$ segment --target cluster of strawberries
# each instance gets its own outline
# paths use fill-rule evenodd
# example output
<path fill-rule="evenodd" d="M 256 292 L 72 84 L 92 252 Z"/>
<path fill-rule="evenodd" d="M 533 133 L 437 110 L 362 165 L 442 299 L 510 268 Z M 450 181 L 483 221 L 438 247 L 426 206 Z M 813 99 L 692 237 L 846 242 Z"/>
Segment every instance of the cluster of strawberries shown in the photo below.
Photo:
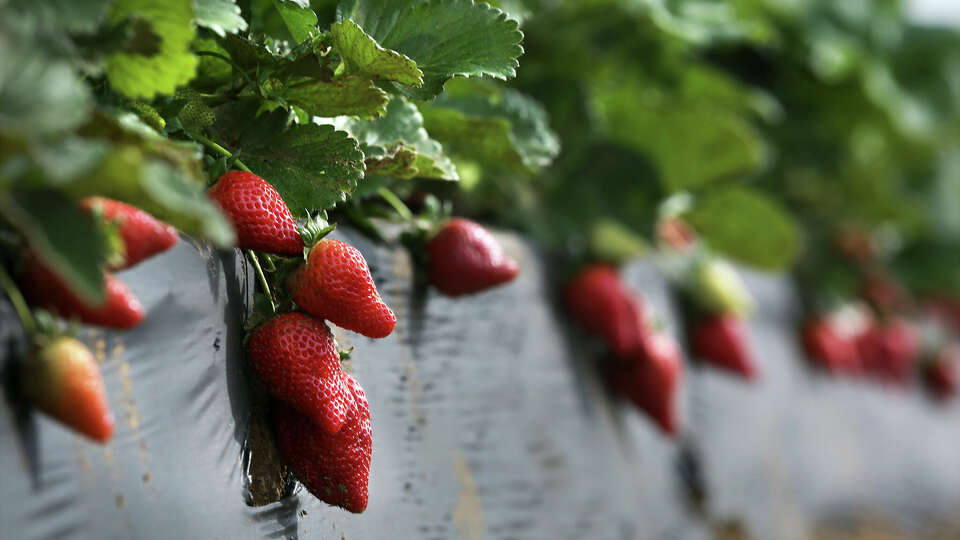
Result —
<path fill-rule="evenodd" d="M 585 267 L 564 285 L 564 300 L 568 312 L 584 329 L 603 338 L 609 348 L 611 359 L 603 366 L 608 385 L 614 393 L 627 399 L 644 411 L 669 435 L 674 436 L 680 431 L 675 399 L 683 376 L 682 353 L 676 342 L 651 322 L 640 297 L 632 294 L 614 267 L 604 263 L 595 263 Z M 746 330 L 742 320 L 751 307 L 750 298 L 732 267 L 699 245 L 693 232 L 686 223 L 676 218 L 661 220 L 658 226 L 658 236 L 667 273 L 674 278 L 685 309 L 686 328 L 692 352 L 707 363 L 750 380 L 756 376 L 757 370 L 747 345 Z"/>
<path fill-rule="evenodd" d="M 341 353 L 327 322 L 372 338 L 384 338 L 393 332 L 397 319 L 378 292 L 365 259 L 357 249 L 339 240 L 323 238 L 331 228 L 299 227 L 274 186 L 250 172 L 228 172 L 208 192 L 234 224 L 240 248 L 296 258 L 273 282 L 281 284 L 282 291 L 264 291 L 283 308 L 251 332 L 247 346 L 248 359 L 266 390 L 278 400 L 273 410 L 273 427 L 278 449 L 298 479 L 319 499 L 352 512 L 363 512 L 367 505 L 372 446 L 370 405 L 359 383 L 341 369 Z M 463 219 L 450 219 L 431 237 L 427 245 L 430 282 L 447 295 L 470 294 L 514 279 L 519 265 L 505 254 L 492 235 L 477 224 Z"/>
<path fill-rule="evenodd" d="M 884 248 L 870 232 L 855 226 L 841 226 L 835 232 L 834 247 L 858 277 L 859 285 L 853 298 L 833 303 L 832 309 L 814 311 L 801 326 L 801 338 L 804 349 L 815 365 L 835 376 L 865 377 L 899 387 L 907 387 L 916 373 L 935 399 L 944 401 L 955 395 L 960 387 L 960 313 L 955 302 L 947 298 L 916 299 L 900 285 L 886 267 Z"/>
<path fill-rule="evenodd" d="M 129 268 L 175 245 L 178 239 L 177 231 L 171 226 L 130 205 L 105 198 L 89 198 L 82 201 L 81 207 L 118 235 L 120 241 L 109 258 L 110 263 L 104 272 L 105 290 L 102 302 L 90 302 L 80 296 L 35 252 L 26 253 L 17 272 L 17 280 L 26 300 L 31 306 L 44 309 L 61 317 L 93 325 L 127 330 L 141 323 L 145 315 L 142 305 L 127 287 L 111 273 Z M 94 440 L 105 443 L 113 436 L 114 419 L 110 411 L 101 374 L 90 350 L 80 341 L 51 329 L 34 336 L 34 350 L 21 370 L 21 392 L 36 407 L 59 421 Z"/>
<path fill-rule="evenodd" d="M 917 371 L 924 384 L 937 400 L 946 400 L 955 395 L 960 387 L 960 345 L 954 336 L 959 327 L 954 328 L 955 322 L 948 311 L 944 311 L 939 303 L 929 305 L 928 309 L 909 317 L 893 313 L 877 312 L 862 302 L 852 301 L 830 311 L 812 316 L 805 321 L 801 330 L 803 347 L 816 366 L 835 376 L 867 377 L 880 382 L 902 387 L 908 386 Z"/>
<path fill-rule="evenodd" d="M 397 318 L 380 297 L 362 253 L 348 243 L 324 237 L 334 228 L 314 219 L 300 228 L 276 189 L 265 180 L 250 172 L 227 172 L 207 192 L 233 224 L 240 248 L 249 250 L 271 308 L 269 315 L 255 314 L 262 322 L 248 333 L 247 354 L 254 371 L 276 402 L 271 415 L 278 449 L 300 481 L 320 500 L 359 513 L 367 507 L 372 438 L 370 407 L 361 385 L 341 368 L 341 358 L 348 353 L 339 350 L 327 322 L 372 338 L 384 338 L 393 332 Z M 96 219 L 112 247 L 104 272 L 105 290 L 102 301 L 92 302 L 75 291 L 38 252 L 27 251 L 16 273 L 24 308 L 41 308 L 70 321 L 126 330 L 140 324 L 146 313 L 134 295 L 112 272 L 123 270 L 172 247 L 178 240 L 177 230 L 137 208 L 105 198 L 89 198 L 80 205 Z M 100 371 L 87 345 L 63 333 L 51 318 L 39 318 L 47 322 L 42 330 L 27 329 L 33 334 L 34 350 L 23 366 L 20 389 L 33 405 L 76 431 L 105 444 L 112 436 L 114 424 Z M 520 268 L 488 231 L 472 221 L 454 218 L 418 230 L 430 283 L 451 297 L 475 293 L 513 280 Z M 272 280 L 267 280 L 254 250 L 269 258 Z M 25 326 L 36 326 L 30 313 L 23 313 Z"/>
<path fill-rule="evenodd" d="M 565 306 L 570 314 L 584 329 L 602 338 L 609 347 L 611 358 L 604 367 L 607 383 L 614 392 L 632 402 L 651 417 L 666 434 L 673 436 L 680 432 L 675 396 L 684 376 L 680 348 L 669 335 L 661 331 L 648 319 L 646 310 L 638 297 L 632 294 L 615 267 L 602 263 L 596 263 L 587 266 L 565 283 L 563 294 Z"/>

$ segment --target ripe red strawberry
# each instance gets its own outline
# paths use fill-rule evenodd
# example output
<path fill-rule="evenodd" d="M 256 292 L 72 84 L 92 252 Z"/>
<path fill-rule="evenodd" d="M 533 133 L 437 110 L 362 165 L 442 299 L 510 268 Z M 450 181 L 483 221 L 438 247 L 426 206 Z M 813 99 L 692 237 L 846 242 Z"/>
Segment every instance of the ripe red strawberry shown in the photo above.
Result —
<path fill-rule="evenodd" d="M 957 367 L 960 362 L 960 346 L 953 344 L 942 349 L 936 356 L 931 363 L 926 366 L 923 373 L 925 384 L 938 400 L 946 400 L 956 395 L 960 384 Z"/>
<path fill-rule="evenodd" d="M 26 257 L 18 279 L 27 301 L 32 305 L 45 308 L 65 318 L 75 318 L 87 324 L 124 329 L 136 326 L 142 321 L 145 315 L 143 307 L 127 286 L 110 274 L 105 274 L 105 299 L 100 305 L 91 305 L 80 298 L 52 271 L 33 254 Z"/>
<path fill-rule="evenodd" d="M 93 197 L 82 200 L 82 207 L 90 211 L 100 212 L 105 220 L 119 222 L 119 231 L 124 247 L 124 259 L 122 264 L 115 265 L 110 269 L 119 270 L 129 268 L 150 257 L 167 250 L 174 246 L 178 240 L 178 235 L 175 228 L 157 219 L 140 209 L 118 201 L 99 197 Z"/>
<path fill-rule="evenodd" d="M 818 317 L 807 321 L 802 330 L 802 339 L 804 348 L 808 355 L 823 368 L 832 374 L 855 374 L 861 372 L 861 362 L 854 337 L 844 336 L 835 328 L 828 317 Z"/>
<path fill-rule="evenodd" d="M 694 353 L 701 358 L 718 367 L 724 368 L 740 375 L 749 380 L 754 378 L 756 374 L 756 368 L 746 344 L 746 330 L 741 320 L 732 314 L 710 315 L 697 323 L 693 329 L 691 337 L 691 344 Z"/>
<path fill-rule="evenodd" d="M 91 352 L 83 343 L 68 337 L 59 337 L 37 350 L 25 364 L 21 373 L 21 387 L 24 395 L 34 406 L 70 428 L 94 440 L 105 443 L 112 437 L 114 420 L 109 408 L 101 375 Z"/>
<path fill-rule="evenodd" d="M 912 327 L 901 319 L 894 318 L 884 323 L 874 323 L 867 330 L 857 337 L 856 342 L 865 372 L 875 376 L 882 380 L 898 384 L 907 384 L 910 379 L 913 362 L 918 352 L 918 342 Z"/>
<path fill-rule="evenodd" d="M 652 420 L 658 424 L 665 434 L 672 436 L 679 434 L 679 422 L 676 409 L 676 395 L 683 376 L 683 368 L 679 346 L 668 334 L 656 332 L 643 339 L 643 345 L 632 353 L 631 357 L 615 362 L 609 376 L 612 389 L 618 394 L 630 400 L 649 415 Z"/>
<path fill-rule="evenodd" d="M 359 250 L 341 241 L 333 239 L 322 239 L 311 248 L 306 262 L 291 274 L 288 283 L 293 299 L 300 308 L 315 317 L 328 320 L 339 326 L 373 338 L 387 337 L 393 330 L 396 323 L 395 315 L 380 297 L 365 260 Z"/>
<path fill-rule="evenodd" d="M 568 313 L 588 331 L 603 338 L 615 356 L 622 358 L 630 356 L 640 346 L 646 332 L 646 328 L 642 306 L 636 297 L 631 294 L 614 267 L 604 264 L 591 264 L 567 282 L 564 288 L 564 300 Z"/>
<path fill-rule="evenodd" d="M 278 315 L 256 329 L 248 342 L 247 350 L 251 364 L 268 391 L 277 398 L 293 406 L 318 426 L 331 433 L 336 433 L 343 425 L 349 411 L 353 408 L 352 395 L 343 378 L 338 351 L 331 332 L 325 323 L 304 314 L 295 312 Z"/>
<path fill-rule="evenodd" d="M 349 375 L 343 374 L 356 403 L 340 431 L 334 434 L 328 433 L 294 409 L 282 403 L 277 403 L 273 415 L 275 437 L 279 451 L 298 479 L 310 493 L 326 503 L 341 507 L 351 512 L 360 513 L 367 507 L 369 475 L 372 451 L 372 434 L 368 401 L 360 385 Z"/>
<path fill-rule="evenodd" d="M 514 280 L 519 270 L 519 266 L 515 260 L 505 254 L 499 242 L 485 229 L 477 223 L 461 218 L 455 218 L 447 221 L 437 233 L 426 244 L 428 256 L 428 271 L 430 282 L 443 293 L 452 296 L 456 296 L 474 293 Z"/>
<path fill-rule="evenodd" d="M 224 173 L 208 191 L 208 196 L 217 202 L 233 224 L 236 231 L 238 247 L 280 255 L 295 256 L 302 254 L 304 246 L 292 214 L 275 188 L 266 181 L 253 173 L 238 171 Z"/>

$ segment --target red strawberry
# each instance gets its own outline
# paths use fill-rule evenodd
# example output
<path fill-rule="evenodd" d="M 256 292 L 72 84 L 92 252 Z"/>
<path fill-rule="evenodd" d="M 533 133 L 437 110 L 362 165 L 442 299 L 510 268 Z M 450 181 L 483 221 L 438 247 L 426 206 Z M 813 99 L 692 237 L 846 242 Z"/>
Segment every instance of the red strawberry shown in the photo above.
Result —
<path fill-rule="evenodd" d="M 60 422 L 91 439 L 104 443 L 112 437 L 114 420 L 109 408 L 101 375 L 91 352 L 83 343 L 68 337 L 58 337 L 38 350 L 26 363 L 21 374 L 21 387 L 25 397 L 36 407 Z"/>
<path fill-rule="evenodd" d="M 119 222 L 119 232 L 124 244 L 124 259 L 123 264 L 113 266 L 111 270 L 121 270 L 131 267 L 152 256 L 169 249 L 175 245 L 178 240 L 178 235 L 176 229 L 170 225 L 158 220 L 149 214 L 138 208 L 118 201 L 99 197 L 93 197 L 82 200 L 82 208 L 99 211 L 106 220 Z"/>
<path fill-rule="evenodd" d="M 756 368 L 746 344 L 746 331 L 741 319 L 729 314 L 722 314 L 707 317 L 697 323 L 692 332 L 691 343 L 694 353 L 701 358 L 718 367 L 724 368 L 741 375 L 748 380 L 753 379 L 756 374 Z"/>
<path fill-rule="evenodd" d="M 324 502 L 341 507 L 351 512 L 360 513 L 366 509 L 368 498 L 368 487 L 372 448 L 372 434 L 368 401 L 360 385 L 349 375 L 343 374 L 356 403 L 349 415 L 346 422 L 339 432 L 332 434 L 313 424 L 308 418 L 289 406 L 278 402 L 274 411 L 274 430 L 279 451 L 298 479 L 308 491 Z"/>
<path fill-rule="evenodd" d="M 304 246 L 292 214 L 275 188 L 266 181 L 253 173 L 237 171 L 224 173 L 208 191 L 208 196 L 219 203 L 220 207 L 233 223 L 238 238 L 237 247 L 280 255 L 295 256 L 302 254 Z"/>
<path fill-rule="evenodd" d="M 48 309 L 65 318 L 75 318 L 87 324 L 117 328 L 131 328 L 138 325 L 145 316 L 143 307 L 129 289 L 120 281 L 110 274 L 105 274 L 105 299 L 100 305 L 90 305 L 77 296 L 68 286 L 35 255 L 26 256 L 19 278 L 23 293 L 30 304 Z"/>
<path fill-rule="evenodd" d="M 924 370 L 924 382 L 937 399 L 946 400 L 956 395 L 960 384 L 958 377 L 957 366 L 960 361 L 960 346 L 955 344 L 943 348 L 936 357 Z"/>
<path fill-rule="evenodd" d="M 514 280 L 520 268 L 516 261 L 505 254 L 499 242 L 485 229 L 477 223 L 461 218 L 455 218 L 447 221 L 442 227 L 427 243 L 429 280 L 432 284 L 445 294 L 455 296 L 474 293 Z"/>
<path fill-rule="evenodd" d="M 855 340 L 851 337 L 844 336 L 835 328 L 828 317 L 820 317 L 809 320 L 803 327 L 803 346 L 808 355 L 818 363 L 824 369 L 834 374 L 852 374 L 859 373 L 861 369 L 861 362 Z"/>
<path fill-rule="evenodd" d="M 373 338 L 387 337 L 393 330 L 396 323 L 396 316 L 382 300 L 377 290 L 363 255 L 354 247 L 336 239 L 323 239 L 315 244 L 310 251 L 306 263 L 298 268 L 290 277 L 288 284 L 294 300 L 299 307 L 313 316 L 330 321 L 339 326 Z"/>
<path fill-rule="evenodd" d="M 642 346 L 634 351 L 631 357 L 616 362 L 610 374 L 610 384 L 615 392 L 630 400 L 649 415 L 668 436 L 676 436 L 679 432 L 679 424 L 675 403 L 677 390 L 683 376 L 683 370 L 680 348 L 670 336 L 663 333 L 654 333 L 644 338 Z"/>
<path fill-rule="evenodd" d="M 568 281 L 564 288 L 564 299 L 567 310 L 575 320 L 591 333 L 601 336 L 607 343 L 614 355 L 621 358 L 628 357 L 640 346 L 646 331 L 643 309 L 638 299 L 630 293 L 616 269 L 606 264 L 592 264 Z"/>
<path fill-rule="evenodd" d="M 337 432 L 345 422 L 349 410 L 353 407 L 352 396 L 343 379 L 337 348 L 330 330 L 325 323 L 302 313 L 285 313 L 275 317 L 256 329 L 252 335 L 247 347 L 249 359 L 260 379 L 272 395 L 294 407 L 318 426 L 331 433 Z"/>
<path fill-rule="evenodd" d="M 913 361 L 918 352 L 918 343 L 912 327 L 901 319 L 894 318 L 884 323 L 874 323 L 867 330 L 857 337 L 856 342 L 864 367 L 864 371 L 886 381 L 904 385 L 909 382 Z"/>

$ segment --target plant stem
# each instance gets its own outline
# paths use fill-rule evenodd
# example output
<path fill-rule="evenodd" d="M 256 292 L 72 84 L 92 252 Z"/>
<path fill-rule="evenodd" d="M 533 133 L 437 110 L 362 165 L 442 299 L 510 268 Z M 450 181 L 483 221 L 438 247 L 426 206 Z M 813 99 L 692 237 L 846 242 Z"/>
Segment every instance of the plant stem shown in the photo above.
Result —
<path fill-rule="evenodd" d="M 272 313 L 276 313 L 276 306 L 268 283 L 259 261 L 259 258 L 253 250 L 247 249 L 245 251 L 251 261 L 257 275 L 262 288 L 263 288 L 266 295 L 270 302 Z"/>
<path fill-rule="evenodd" d="M 211 139 L 201 134 L 184 129 L 184 130 L 189 136 L 215 152 L 229 158 L 233 157 L 232 153 Z M 252 172 L 243 162 L 238 159 L 233 163 L 240 169 L 247 172 Z"/>
<path fill-rule="evenodd" d="M 24 298 L 14 282 L 1 264 L 0 267 L 0 283 L 5 291 L 19 317 L 26 332 L 29 336 L 33 336 L 36 332 L 36 323 L 28 306 Z"/>
<path fill-rule="evenodd" d="M 409 208 L 405 205 L 399 197 L 390 190 L 385 187 L 378 188 L 378 193 L 403 219 L 409 221 L 413 219 L 413 214 Z"/>

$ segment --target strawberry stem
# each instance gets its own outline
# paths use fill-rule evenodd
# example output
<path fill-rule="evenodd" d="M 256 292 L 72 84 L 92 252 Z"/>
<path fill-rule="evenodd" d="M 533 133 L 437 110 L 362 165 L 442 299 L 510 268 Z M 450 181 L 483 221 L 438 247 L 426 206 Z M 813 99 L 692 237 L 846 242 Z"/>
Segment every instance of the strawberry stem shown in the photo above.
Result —
<path fill-rule="evenodd" d="M 36 332 L 36 323 L 24 298 L 14 282 L 4 268 L 0 265 L 0 283 L 5 291 L 19 317 L 26 332 L 29 336 L 33 336 Z"/>
<path fill-rule="evenodd" d="M 201 134 L 183 129 L 189 136 L 215 152 L 229 158 L 233 157 L 232 153 L 211 139 Z M 234 161 L 236 167 L 246 172 L 253 172 L 241 161 L 238 159 Z"/>
<path fill-rule="evenodd" d="M 378 189 L 378 193 L 400 216 L 404 220 L 409 221 L 413 219 L 413 214 L 409 208 L 405 205 L 399 197 L 386 187 L 382 187 Z"/>
<path fill-rule="evenodd" d="M 260 264 L 257 254 L 253 250 L 248 249 L 244 250 L 250 259 L 253 266 L 266 296 L 269 299 L 272 313 L 276 313 L 277 309 L 268 282 Z"/>

